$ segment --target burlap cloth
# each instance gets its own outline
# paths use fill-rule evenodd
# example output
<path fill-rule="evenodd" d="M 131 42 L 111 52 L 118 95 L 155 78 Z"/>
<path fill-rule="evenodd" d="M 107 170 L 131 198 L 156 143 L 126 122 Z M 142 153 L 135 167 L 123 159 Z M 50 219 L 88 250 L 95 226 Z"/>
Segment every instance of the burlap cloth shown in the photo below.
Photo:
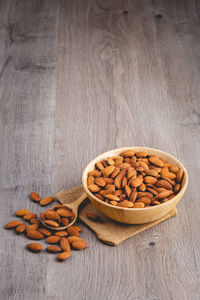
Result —
<path fill-rule="evenodd" d="M 98 211 L 95 208 L 87 198 L 84 202 L 79 209 L 79 213 L 78 215 L 79 219 L 83 221 L 92 231 L 94 231 L 98 238 L 98 239 L 107 244 L 112 245 L 117 245 L 129 238 L 139 233 L 160 223 L 176 215 L 178 210 L 176 208 L 168 214 L 158 220 L 150 223 L 137 225 L 130 225 L 118 223 L 106 217 Z M 74 201 L 81 196 L 84 191 L 82 185 L 80 185 L 68 190 L 64 190 L 55 195 L 55 199 L 56 197 L 60 203 L 65 204 L 70 203 Z M 101 218 L 103 222 L 96 222 L 91 220 L 86 217 L 85 212 L 90 211 L 98 214 Z"/>

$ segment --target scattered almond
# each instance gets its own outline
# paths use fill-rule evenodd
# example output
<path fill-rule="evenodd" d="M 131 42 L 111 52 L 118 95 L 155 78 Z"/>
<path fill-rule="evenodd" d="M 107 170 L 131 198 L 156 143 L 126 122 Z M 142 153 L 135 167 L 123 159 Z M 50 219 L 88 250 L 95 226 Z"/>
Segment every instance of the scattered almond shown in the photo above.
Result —
<path fill-rule="evenodd" d="M 35 202 L 39 202 L 41 199 L 40 195 L 34 192 L 33 191 L 30 195 L 30 199 Z"/>
<path fill-rule="evenodd" d="M 33 252 L 38 252 L 42 251 L 43 247 L 41 244 L 37 243 L 31 243 L 27 245 L 27 249 Z"/>
<path fill-rule="evenodd" d="M 45 198 L 40 201 L 40 205 L 43 206 L 45 206 L 49 204 L 53 201 L 53 197 L 47 197 Z"/>

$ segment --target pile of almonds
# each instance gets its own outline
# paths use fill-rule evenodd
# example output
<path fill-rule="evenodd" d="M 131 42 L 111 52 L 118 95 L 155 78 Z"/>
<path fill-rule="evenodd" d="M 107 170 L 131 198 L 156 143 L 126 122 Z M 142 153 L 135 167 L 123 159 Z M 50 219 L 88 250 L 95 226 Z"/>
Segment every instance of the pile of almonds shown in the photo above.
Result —
<path fill-rule="evenodd" d="M 25 233 L 28 238 L 34 240 L 39 240 L 46 239 L 46 243 L 50 244 L 46 247 L 46 251 L 50 253 L 59 253 L 56 260 L 63 261 L 70 257 L 71 253 L 71 249 L 81 250 L 87 247 L 88 243 L 81 239 L 80 234 L 82 230 L 79 226 L 71 226 L 64 230 L 59 231 L 46 229 L 42 224 L 40 220 L 35 213 L 31 213 L 30 209 L 22 209 L 15 212 L 15 216 L 20 218 L 29 223 L 28 224 L 19 220 L 15 220 L 8 223 L 5 227 L 7 229 L 15 229 L 16 233 L 19 234 Z M 74 218 L 74 215 L 70 208 L 60 204 L 58 204 L 53 207 L 40 214 L 40 216 L 44 223 L 52 227 L 58 228 L 70 224 Z M 27 245 L 27 249 L 33 252 L 37 253 L 43 250 L 43 245 L 39 243 L 34 242 Z M 32 195 L 37 195 L 37 199 L 40 199 L 40 205 L 41 203 L 41 197 L 37 193 L 31 193 L 30 197 L 32 200 Z M 43 199 L 52 198 L 53 197 L 48 197 Z"/>
<path fill-rule="evenodd" d="M 163 203 L 171 199 L 180 191 L 183 174 L 183 170 L 182 170 L 176 166 L 166 162 L 165 160 L 154 155 L 150 155 L 145 152 L 135 152 L 132 150 L 126 150 L 119 155 L 105 159 L 96 163 L 93 171 L 88 172 L 87 184 L 90 191 L 99 199 L 109 204 L 116 206 L 127 208 L 146 208 Z"/>

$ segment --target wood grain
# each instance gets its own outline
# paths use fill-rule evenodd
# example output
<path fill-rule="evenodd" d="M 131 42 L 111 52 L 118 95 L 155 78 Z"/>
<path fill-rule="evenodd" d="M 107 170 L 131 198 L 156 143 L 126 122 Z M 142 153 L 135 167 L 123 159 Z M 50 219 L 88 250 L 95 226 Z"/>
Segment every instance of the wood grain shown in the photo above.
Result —
<path fill-rule="evenodd" d="M 10 220 L 13 211 L 22 208 L 28 208 L 39 213 L 40 207 L 28 200 L 28 194 L 32 191 L 36 191 L 46 196 L 80 184 L 83 169 L 91 159 L 108 150 L 124 146 L 145 146 L 157 148 L 173 154 L 184 163 L 189 172 L 189 186 L 185 195 L 178 207 L 179 212 L 178 216 L 123 243 L 115 248 L 101 244 L 92 233 L 84 225 L 83 236 L 89 243 L 89 247 L 81 252 L 75 252 L 66 263 L 60 264 L 56 262 L 54 256 L 43 253 L 35 255 L 24 250 L 27 240 L 23 237 L 17 237 L 14 233 L 2 230 L 0 254 L 1 266 L 1 277 L 0 286 L 3 299 L 57 299 L 100 299 L 151 300 L 156 299 L 195 300 L 200 298 L 199 278 L 200 270 L 199 200 L 200 140 L 200 87 L 199 83 L 200 73 L 199 3 L 193 0 L 189 1 L 105 0 L 62 1 L 44 0 L 22 0 L 18 1 L 2 0 L 0 6 L 0 129 L 1 152 L 0 159 L 1 183 L 1 228 Z"/>

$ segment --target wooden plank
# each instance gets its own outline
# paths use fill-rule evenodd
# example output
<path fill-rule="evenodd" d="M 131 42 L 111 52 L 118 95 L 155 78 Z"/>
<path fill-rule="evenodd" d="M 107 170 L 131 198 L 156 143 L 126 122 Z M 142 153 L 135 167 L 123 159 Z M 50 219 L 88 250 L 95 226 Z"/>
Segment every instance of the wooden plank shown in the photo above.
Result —
<path fill-rule="evenodd" d="M 9 219 L 13 211 L 22 207 L 28 207 L 37 212 L 41 211 L 38 206 L 29 202 L 27 195 L 34 189 L 44 196 L 80 184 L 83 168 L 92 158 L 107 150 L 122 146 L 141 145 L 157 148 L 169 152 L 182 160 L 189 172 L 190 183 L 184 198 L 178 206 L 178 216 L 123 243 L 115 248 L 99 243 L 92 232 L 83 226 L 83 236 L 89 243 L 89 247 L 81 252 L 75 252 L 66 263 L 60 264 L 55 261 L 55 256 L 43 254 L 37 256 L 24 250 L 27 240 L 21 237 L 17 237 L 11 232 L 3 231 L 1 237 L 1 256 L 2 276 L 0 285 L 4 299 L 98 299 L 127 299 L 156 299 L 197 300 L 200 295 L 199 281 L 200 267 L 199 208 L 198 197 L 200 190 L 198 183 L 198 177 L 200 166 L 199 96 L 200 92 L 199 79 L 200 74 L 199 61 L 200 42 L 199 37 L 199 7 L 196 1 L 125 1 L 95 1 L 91 0 L 77 1 L 6 1 L 0 2 L 0 66 L 0 130 L 1 152 L 0 160 L 2 205 L 0 214 L 2 227 Z"/>

